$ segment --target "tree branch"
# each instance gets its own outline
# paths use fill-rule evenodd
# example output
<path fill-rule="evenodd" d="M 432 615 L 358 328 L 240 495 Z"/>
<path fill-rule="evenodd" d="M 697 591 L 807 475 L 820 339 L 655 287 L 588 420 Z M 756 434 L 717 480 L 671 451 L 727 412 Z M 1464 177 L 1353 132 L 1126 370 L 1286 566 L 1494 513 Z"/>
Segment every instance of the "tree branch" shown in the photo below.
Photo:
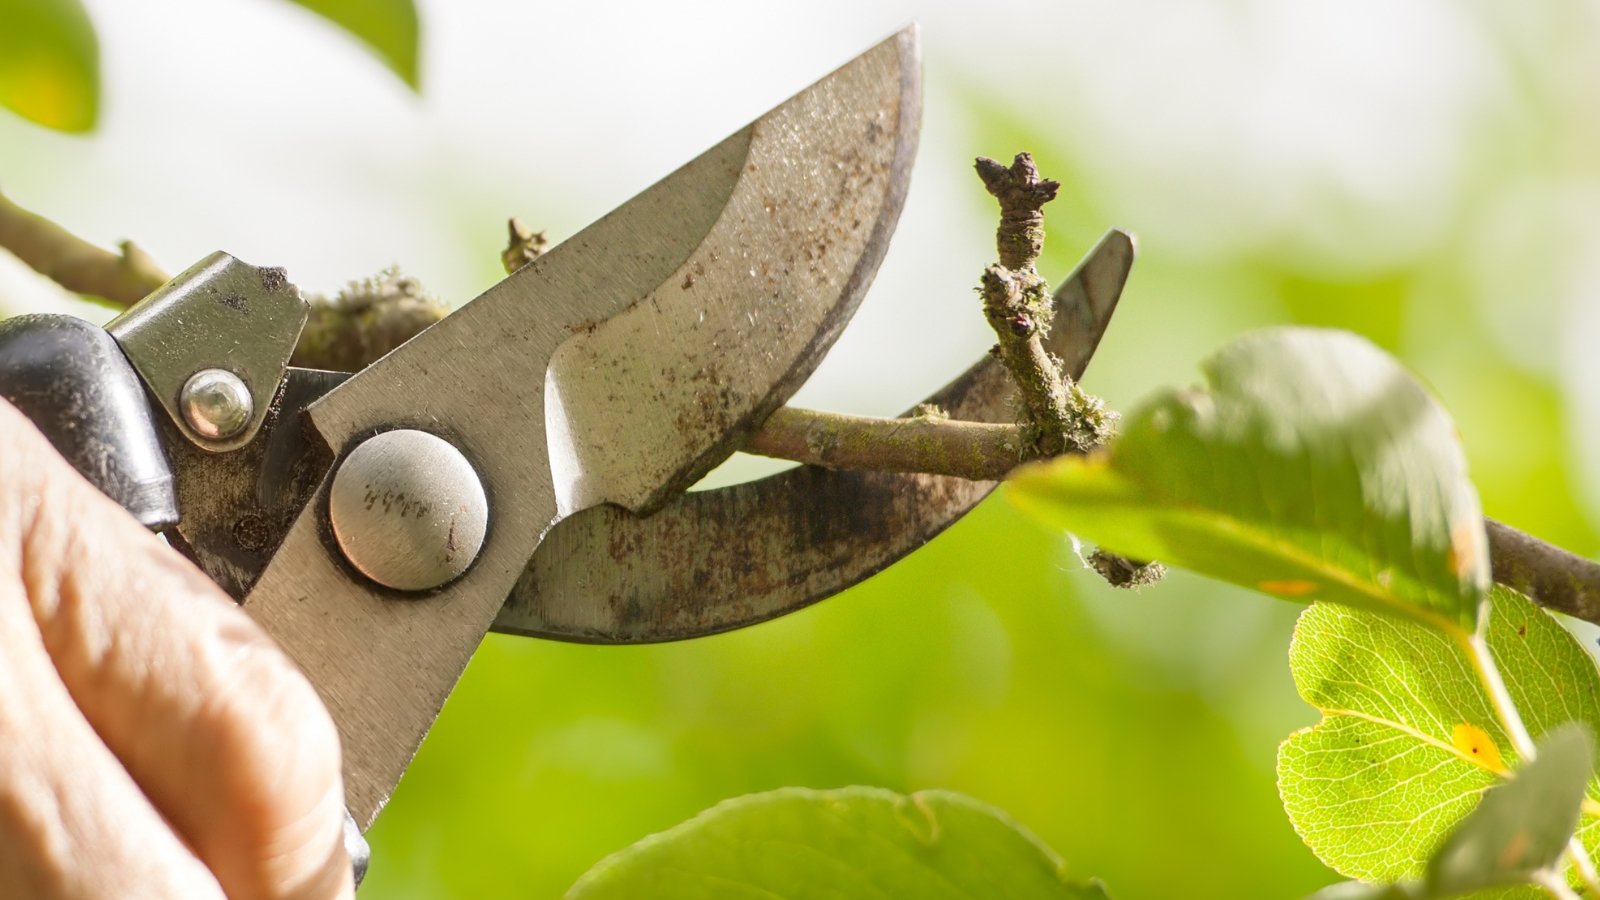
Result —
<path fill-rule="evenodd" d="M 446 315 L 450 309 L 427 294 L 416 280 L 389 269 L 374 277 L 352 282 L 333 297 L 309 295 L 310 317 L 291 362 L 300 367 L 357 372 Z M 23 263 L 67 289 L 101 299 L 121 310 L 132 306 L 170 278 L 151 257 L 131 241 L 122 241 L 120 255 L 103 249 L 0 195 L 0 247 L 18 257 Z M 507 250 L 507 265 L 513 248 L 529 261 L 547 246 L 543 233 L 528 233 L 512 221 L 512 239 L 522 236 L 523 244 Z"/>
<path fill-rule="evenodd" d="M 99 298 L 118 308 L 127 308 L 169 279 L 149 255 L 131 241 L 124 241 L 119 246 L 120 253 L 112 253 L 78 237 L 50 220 L 22 208 L 0 194 L 0 247 L 11 252 L 25 264 L 69 290 Z"/>
<path fill-rule="evenodd" d="M 1485 519 L 1494 580 L 1527 596 L 1540 605 L 1595 624 L 1600 624 L 1600 565 L 1492 519 Z"/>
<path fill-rule="evenodd" d="M 1047 282 L 1035 271 L 1044 236 L 1042 206 L 1057 196 L 1058 182 L 1041 178 L 1030 154 L 1019 153 L 1009 168 L 993 160 L 979 157 L 974 166 L 988 191 L 999 201 L 1001 217 L 997 232 L 998 265 L 989 266 L 982 275 L 980 290 L 986 317 L 999 339 L 996 352 L 1010 373 L 1020 392 L 1028 444 L 1046 457 L 1066 452 L 1085 453 L 1104 443 L 1113 432 L 1115 418 L 1098 399 L 1082 391 L 1041 343 L 1053 314 Z"/>
<path fill-rule="evenodd" d="M 514 217 L 508 220 L 508 245 L 501 253 L 501 261 L 508 275 L 542 255 L 551 244 L 544 230 L 535 232 L 523 225 Z"/>
<path fill-rule="evenodd" d="M 308 320 L 290 363 L 301 367 L 353 372 L 364 368 L 447 315 L 450 309 L 426 292 L 418 281 L 391 267 L 373 277 L 352 282 L 333 297 L 313 296 L 308 299 L 310 310 Z"/>
<path fill-rule="evenodd" d="M 836 469 L 938 474 L 983 481 L 1001 481 L 1018 465 L 1038 456 L 1025 450 L 1023 426 L 955 421 L 933 417 L 890 419 L 854 416 L 787 407 L 780 409 L 747 438 L 743 452 Z M 1493 580 L 1524 594 L 1542 607 L 1600 625 L 1600 565 L 1492 519 L 1485 519 Z M 1149 574 L 1138 564 L 1095 550 L 1084 558 L 1113 585 L 1148 583 Z"/>
<path fill-rule="evenodd" d="M 1000 263 L 984 272 L 985 313 L 1001 341 L 996 353 L 1006 360 L 1023 394 L 1027 415 L 1039 408 L 1057 437 L 1050 440 L 1031 422 L 1019 425 L 951 421 L 934 412 L 904 419 L 882 419 L 782 408 L 746 438 L 745 452 L 831 468 L 930 473 L 983 481 L 1001 480 L 1019 463 L 1048 455 L 1039 446 L 1059 440 L 1063 447 L 1094 449 L 1108 436 L 1114 415 L 1060 374 L 1060 367 L 1038 342 L 1040 323 L 1049 322 L 1047 286 L 1033 269 L 1043 237 L 1042 205 L 1055 195 L 1056 183 L 1039 178 L 1030 156 L 1021 154 L 1009 169 L 991 160 L 979 160 L 979 174 L 1001 203 L 1002 219 L 997 234 Z M 332 299 L 312 297 L 313 315 L 294 360 L 297 365 L 357 371 L 442 317 L 448 311 L 413 280 L 391 271 L 351 284 Z M 0 247 L 69 290 L 96 296 L 122 308 L 131 305 L 168 279 L 160 267 L 132 242 L 123 242 L 120 254 L 104 250 L 0 195 Z M 1600 565 L 1498 522 L 1485 521 L 1494 578 L 1548 608 L 1600 625 Z M 545 237 L 513 221 L 503 259 L 510 271 L 537 257 L 547 245 Z M 1150 573 L 1138 564 L 1094 550 L 1084 558 L 1112 584 L 1138 582 Z M 1050 390 L 1051 370 L 1064 392 Z"/>
<path fill-rule="evenodd" d="M 1066 372 L 1059 359 L 1045 349 L 1043 339 L 1054 315 L 1047 281 L 1037 273 L 1036 263 L 1044 241 L 1043 206 L 1057 196 L 1059 182 L 1041 178 L 1030 153 L 1017 153 L 1010 168 L 984 156 L 977 159 L 974 166 L 989 193 L 997 199 L 1001 214 L 996 236 L 999 264 L 986 268 L 979 289 L 986 318 L 1000 341 L 994 349 L 1020 391 L 1024 448 L 1031 457 L 1047 457 L 1067 453 L 1085 454 L 1107 443 L 1114 431 L 1116 417 L 1100 399 L 1084 392 Z M 1084 559 L 1114 587 L 1136 587 L 1157 582 L 1166 572 L 1160 564 L 1127 559 L 1096 548 Z"/>
<path fill-rule="evenodd" d="M 934 409 L 909 418 L 887 419 L 781 407 L 748 436 L 742 449 L 748 453 L 837 469 L 890 472 L 912 472 L 956 477 L 976 481 L 999 480 L 1026 458 L 1025 428 L 1019 425 L 950 420 Z"/>

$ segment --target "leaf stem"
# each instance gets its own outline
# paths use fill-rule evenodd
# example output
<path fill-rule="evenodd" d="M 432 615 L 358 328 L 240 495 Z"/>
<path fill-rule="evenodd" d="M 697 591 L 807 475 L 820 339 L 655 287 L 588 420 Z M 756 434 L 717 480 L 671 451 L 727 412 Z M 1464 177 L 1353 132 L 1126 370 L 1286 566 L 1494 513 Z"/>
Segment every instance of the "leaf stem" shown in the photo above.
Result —
<path fill-rule="evenodd" d="M 1566 852 L 1578 874 L 1587 894 L 1591 896 L 1600 896 L 1600 872 L 1597 871 L 1593 860 L 1579 838 L 1575 834 L 1569 841 Z"/>
<path fill-rule="evenodd" d="M 1485 611 L 1478 631 L 1474 633 L 1458 632 L 1459 637 L 1499 719 L 1523 765 L 1533 760 L 1536 755 L 1533 741 L 1511 697 L 1501 674 L 1483 635 L 1487 621 L 1488 609 L 1485 603 Z"/>
<path fill-rule="evenodd" d="M 1572 890 L 1559 875 L 1547 870 L 1534 873 L 1533 879 L 1536 884 L 1558 900 L 1582 900 L 1579 894 Z"/>
<path fill-rule="evenodd" d="M 1520 765 L 1525 765 L 1535 758 L 1534 743 L 1517 709 L 1485 639 L 1489 618 L 1489 604 L 1485 601 L 1478 629 L 1470 634 L 1460 633 L 1462 642 L 1501 722 L 1520 758 Z M 1567 852 L 1586 887 L 1592 894 L 1600 890 L 1593 863 L 1578 839 L 1574 837 L 1568 843 Z M 1578 897 L 1559 875 L 1545 871 L 1536 877 L 1537 883 L 1558 900 Z"/>
<path fill-rule="evenodd" d="M 1464 646 L 1473 665 L 1505 730 L 1520 758 L 1519 768 L 1534 759 L 1536 754 L 1534 743 L 1514 703 L 1485 638 L 1491 614 L 1489 603 L 1484 601 L 1477 630 L 1471 633 L 1457 632 L 1458 638 Z M 1589 896 L 1600 896 L 1600 874 L 1582 842 L 1574 835 L 1568 841 L 1566 852 Z M 1571 890 L 1560 875 L 1547 871 L 1536 876 L 1536 882 L 1557 898 L 1578 898 L 1578 894 Z"/>

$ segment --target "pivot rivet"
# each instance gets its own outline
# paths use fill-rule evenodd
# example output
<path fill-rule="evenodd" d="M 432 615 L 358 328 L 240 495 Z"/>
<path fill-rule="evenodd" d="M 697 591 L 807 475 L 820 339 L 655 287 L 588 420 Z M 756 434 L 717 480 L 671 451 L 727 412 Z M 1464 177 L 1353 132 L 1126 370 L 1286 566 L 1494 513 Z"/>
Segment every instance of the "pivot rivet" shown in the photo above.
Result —
<path fill-rule="evenodd" d="M 208 368 L 195 373 L 186 382 L 180 391 L 179 404 L 186 423 L 201 437 L 210 440 L 224 440 L 239 434 L 250 420 L 254 411 L 250 390 L 237 375 L 224 369 Z"/>
<path fill-rule="evenodd" d="M 404 429 L 380 433 L 357 446 L 340 465 L 333 478 L 329 495 L 329 519 L 335 539 L 348 562 L 373 581 L 397 590 L 422 591 L 441 586 L 466 572 L 481 550 L 487 532 L 488 504 L 483 485 L 468 459 L 450 443 L 428 432 Z"/>

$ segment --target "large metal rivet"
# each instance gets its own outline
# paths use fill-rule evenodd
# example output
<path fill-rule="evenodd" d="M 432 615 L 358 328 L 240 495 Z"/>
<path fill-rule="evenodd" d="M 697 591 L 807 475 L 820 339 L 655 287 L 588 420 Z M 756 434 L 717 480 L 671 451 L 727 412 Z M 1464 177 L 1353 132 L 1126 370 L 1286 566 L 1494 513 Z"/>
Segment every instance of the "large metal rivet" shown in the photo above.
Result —
<path fill-rule="evenodd" d="M 377 435 L 361 443 L 346 457 L 332 479 L 328 513 L 335 538 L 346 559 L 360 572 L 380 584 L 400 590 L 417 591 L 439 587 L 467 571 L 481 549 L 487 531 L 488 505 L 484 488 L 472 466 L 456 448 L 436 435 L 414 430 L 394 430 Z"/>
<path fill-rule="evenodd" d="M 194 373 L 186 382 L 180 392 L 180 406 L 185 420 L 196 433 L 209 440 L 223 440 L 238 434 L 250 420 L 254 410 L 250 390 L 238 376 L 226 370 L 211 368 Z"/>

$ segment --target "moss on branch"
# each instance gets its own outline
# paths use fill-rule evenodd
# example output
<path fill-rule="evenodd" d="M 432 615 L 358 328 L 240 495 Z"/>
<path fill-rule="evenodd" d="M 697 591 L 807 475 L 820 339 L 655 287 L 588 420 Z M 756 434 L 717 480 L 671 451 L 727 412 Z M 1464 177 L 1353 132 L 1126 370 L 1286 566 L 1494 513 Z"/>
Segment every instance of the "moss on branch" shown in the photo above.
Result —
<path fill-rule="evenodd" d="M 988 267 L 981 276 L 979 289 L 985 315 L 998 340 L 995 351 L 1018 386 L 1027 440 L 1039 455 L 1050 456 L 1068 452 L 1087 453 L 1110 439 L 1116 419 L 1100 400 L 1084 392 L 1064 371 L 1060 361 L 1045 349 L 1043 342 L 1052 314 L 1048 284 L 1035 269 L 1044 238 L 1043 205 L 1056 197 L 1060 184 L 1041 178 L 1030 154 L 1019 152 L 1009 168 L 989 158 L 979 158 L 974 165 L 987 190 L 1000 204 L 1000 219 L 996 239 L 999 263 Z"/>

